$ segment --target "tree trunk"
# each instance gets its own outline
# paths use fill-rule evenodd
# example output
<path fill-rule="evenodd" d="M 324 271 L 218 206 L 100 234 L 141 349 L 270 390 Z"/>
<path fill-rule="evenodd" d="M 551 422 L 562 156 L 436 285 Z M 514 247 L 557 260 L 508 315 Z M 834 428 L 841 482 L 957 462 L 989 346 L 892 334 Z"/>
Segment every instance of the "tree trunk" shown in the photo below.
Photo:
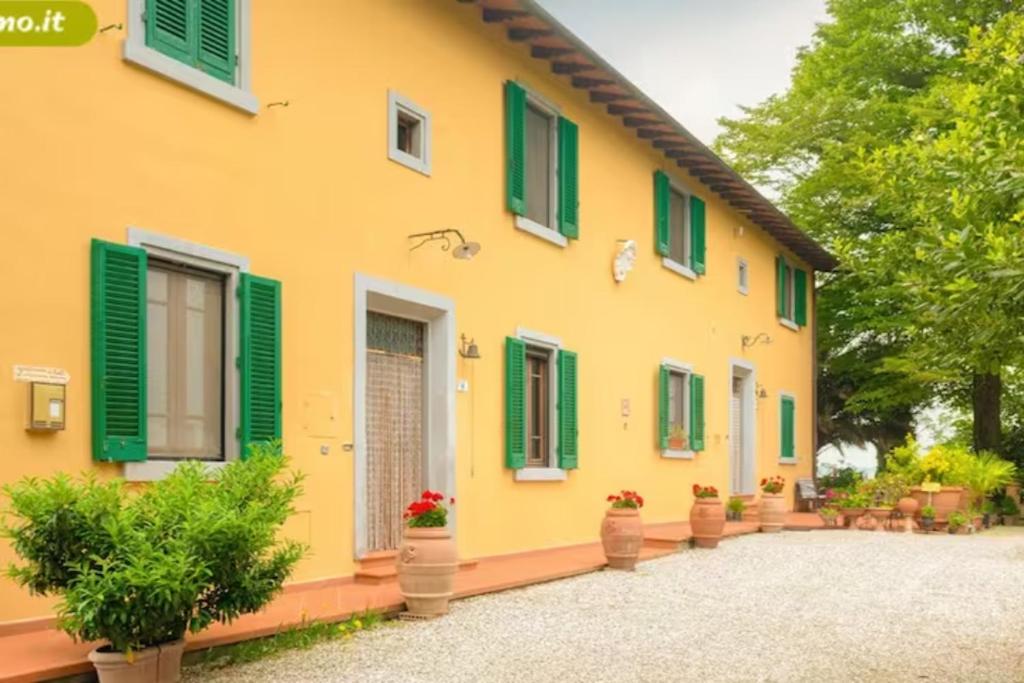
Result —
<path fill-rule="evenodd" d="M 1001 404 L 1002 383 L 1000 374 L 986 374 L 973 375 L 973 443 L 975 451 L 986 450 L 1001 454 L 1002 446 Z"/>

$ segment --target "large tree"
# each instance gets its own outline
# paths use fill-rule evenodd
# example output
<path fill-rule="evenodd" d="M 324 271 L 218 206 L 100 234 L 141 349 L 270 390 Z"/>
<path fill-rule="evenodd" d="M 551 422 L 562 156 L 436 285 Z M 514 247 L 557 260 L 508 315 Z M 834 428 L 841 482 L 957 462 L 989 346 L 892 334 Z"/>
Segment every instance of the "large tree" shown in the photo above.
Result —
<path fill-rule="evenodd" d="M 998 448 L 998 368 L 1019 363 L 1018 350 L 993 360 L 992 344 L 976 338 L 1005 335 L 1007 326 L 991 327 L 994 317 L 1007 314 L 1009 290 L 997 294 L 991 289 L 998 277 L 974 277 L 953 296 L 945 289 L 950 273 L 983 270 L 993 261 L 978 257 L 987 250 L 974 240 L 970 250 L 947 240 L 940 210 L 929 213 L 919 207 L 950 206 L 959 183 L 937 172 L 903 185 L 900 178 L 918 171 L 913 153 L 934 142 L 928 161 L 943 157 L 943 134 L 956 129 L 956 118 L 976 114 L 954 106 L 949 94 L 968 72 L 979 82 L 989 82 L 993 68 L 981 68 L 978 54 L 996 49 L 990 36 L 1016 18 L 1022 0 L 830 0 L 831 21 L 819 27 L 811 45 L 800 53 L 789 90 L 747 109 L 739 119 L 722 121 L 724 131 L 716 146 L 738 169 L 775 193 L 793 218 L 838 253 L 844 267 L 819 281 L 819 360 L 822 370 L 819 392 L 819 432 L 825 441 L 872 442 L 884 453 L 897 432 L 911 430 L 915 411 L 937 397 L 958 398 L 971 386 L 976 417 L 976 445 Z M 987 125 L 978 135 L 986 141 L 996 128 Z M 989 206 L 981 212 L 988 216 L 1001 212 Z M 990 295 L 1003 302 L 993 310 Z M 971 193 L 978 203 L 987 203 L 982 195 Z M 995 427 L 984 421 L 995 412 Z M 959 335 L 951 324 L 961 321 Z M 927 254 L 918 260 L 920 246 Z"/>

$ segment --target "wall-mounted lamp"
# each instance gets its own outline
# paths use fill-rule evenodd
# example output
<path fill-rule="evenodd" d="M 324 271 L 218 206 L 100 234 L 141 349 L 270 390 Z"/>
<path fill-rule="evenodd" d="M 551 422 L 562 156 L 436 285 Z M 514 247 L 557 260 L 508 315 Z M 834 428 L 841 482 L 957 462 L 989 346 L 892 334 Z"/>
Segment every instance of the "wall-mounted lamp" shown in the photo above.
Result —
<path fill-rule="evenodd" d="M 480 359 L 481 357 L 478 347 L 475 342 L 475 338 L 467 340 L 466 334 L 461 334 L 461 344 L 459 352 L 462 357 L 468 359 Z"/>
<path fill-rule="evenodd" d="M 766 333 L 760 333 L 755 336 L 745 335 L 741 336 L 741 344 L 743 349 L 751 348 L 759 343 L 762 343 L 769 346 L 772 342 L 772 338 Z"/>
<path fill-rule="evenodd" d="M 443 240 L 442 251 L 448 252 L 452 246 L 449 235 L 453 234 L 458 237 L 460 243 L 452 250 L 452 254 L 456 259 L 469 260 L 479 252 L 481 248 L 480 244 L 476 242 L 467 242 L 459 230 L 453 229 L 445 229 L 436 231 L 412 234 L 407 237 L 411 239 L 421 239 L 418 243 L 411 247 L 410 251 L 414 250 L 427 243 L 433 241 Z"/>
<path fill-rule="evenodd" d="M 764 399 L 768 397 L 768 393 L 763 385 L 757 384 L 755 390 L 756 394 L 759 399 Z"/>

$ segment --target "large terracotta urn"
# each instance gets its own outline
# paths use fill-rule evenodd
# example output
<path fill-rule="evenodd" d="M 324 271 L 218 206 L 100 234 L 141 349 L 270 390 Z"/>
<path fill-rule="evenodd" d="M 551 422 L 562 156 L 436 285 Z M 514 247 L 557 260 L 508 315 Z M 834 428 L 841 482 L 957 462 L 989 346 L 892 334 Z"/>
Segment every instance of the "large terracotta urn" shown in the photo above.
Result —
<path fill-rule="evenodd" d="M 911 517 L 918 511 L 920 504 L 918 500 L 911 496 L 906 496 L 899 499 L 897 503 L 897 510 L 905 517 Z"/>
<path fill-rule="evenodd" d="M 638 508 L 611 508 L 606 511 L 601 528 L 601 539 L 609 569 L 634 570 L 643 541 L 643 526 Z"/>
<path fill-rule="evenodd" d="M 105 648 L 99 648 L 89 653 L 88 658 L 93 663 L 99 683 L 178 683 L 181 679 L 181 671 L 182 657 L 185 645 L 184 638 L 175 641 L 143 649 L 132 653 L 131 658 L 120 652 L 105 651 Z"/>
<path fill-rule="evenodd" d="M 725 513 L 724 508 L 718 497 L 696 498 L 690 512 L 689 521 L 695 546 L 699 548 L 716 548 L 721 538 L 725 523 Z"/>
<path fill-rule="evenodd" d="M 458 567 L 456 546 L 447 527 L 407 527 L 404 532 L 403 541 L 396 559 L 400 591 L 405 601 L 408 612 L 414 616 L 431 617 L 446 614 L 453 591 L 453 580 Z"/>
<path fill-rule="evenodd" d="M 772 533 L 781 531 L 784 525 L 786 512 L 785 505 L 785 499 L 782 493 L 777 494 L 763 493 L 762 494 L 759 506 L 760 513 L 761 531 L 767 533 Z"/>
<path fill-rule="evenodd" d="M 935 509 L 935 522 L 941 524 L 946 523 L 949 514 L 958 509 L 967 509 L 967 492 L 965 488 L 960 486 L 942 486 L 940 490 L 932 493 L 924 491 L 918 485 L 911 489 L 911 496 L 919 503 L 918 510 L 930 505 Z"/>

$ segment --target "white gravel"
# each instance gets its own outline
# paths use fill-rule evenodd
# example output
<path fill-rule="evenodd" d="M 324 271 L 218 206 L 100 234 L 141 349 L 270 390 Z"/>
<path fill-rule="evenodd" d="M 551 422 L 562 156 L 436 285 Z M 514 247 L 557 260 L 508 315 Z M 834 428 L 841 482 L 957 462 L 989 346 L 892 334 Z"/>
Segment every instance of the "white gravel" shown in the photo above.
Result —
<path fill-rule="evenodd" d="M 191 669 L 186 681 L 419 682 L 658 681 L 1024 681 L 1024 528 L 973 536 L 919 535 L 856 531 L 787 532 L 725 540 L 717 550 L 691 550 L 639 565 L 636 573 L 605 572 L 454 602 L 449 616 L 426 623 L 397 622 L 342 640 L 249 664 L 215 671 Z"/>

